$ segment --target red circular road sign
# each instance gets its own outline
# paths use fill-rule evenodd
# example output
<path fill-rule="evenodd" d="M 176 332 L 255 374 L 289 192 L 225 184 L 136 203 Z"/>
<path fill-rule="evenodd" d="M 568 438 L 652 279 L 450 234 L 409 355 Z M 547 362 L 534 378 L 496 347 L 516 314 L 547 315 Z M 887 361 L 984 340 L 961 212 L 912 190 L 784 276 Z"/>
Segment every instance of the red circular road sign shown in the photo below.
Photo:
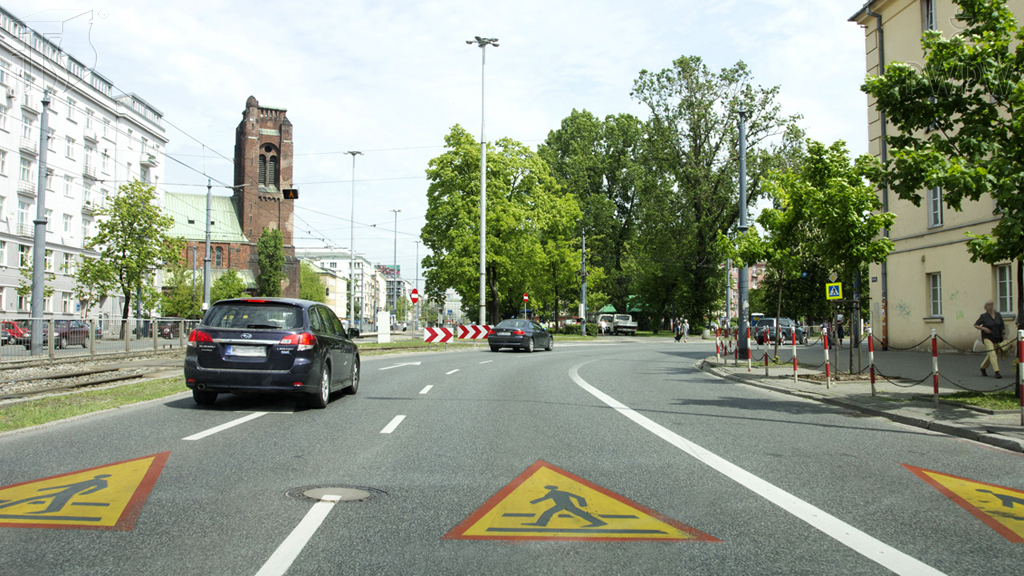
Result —
<path fill-rule="evenodd" d="M 417 289 L 412 289 L 410 297 L 413 304 L 419 303 L 418 302 L 419 298 L 418 291 Z"/>
<path fill-rule="evenodd" d="M 524 293 L 523 297 L 523 301 L 526 302 L 529 300 L 528 293 Z"/>

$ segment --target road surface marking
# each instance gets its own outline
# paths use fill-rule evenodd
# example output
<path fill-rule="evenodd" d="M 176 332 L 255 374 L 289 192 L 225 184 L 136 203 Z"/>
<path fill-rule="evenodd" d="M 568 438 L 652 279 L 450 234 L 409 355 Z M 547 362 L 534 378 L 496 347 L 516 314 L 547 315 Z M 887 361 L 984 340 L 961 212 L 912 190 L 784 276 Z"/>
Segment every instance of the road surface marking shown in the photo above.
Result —
<path fill-rule="evenodd" d="M 905 464 L 901 464 L 908 470 L 949 498 L 1011 542 L 1024 544 L 1024 491 L 973 480 Z"/>
<path fill-rule="evenodd" d="M 192 441 L 199 440 L 219 432 L 233 427 L 267 414 L 267 412 L 255 412 L 248 415 L 215 427 L 209 429 L 184 438 L 185 441 Z"/>
<path fill-rule="evenodd" d="M 315 504 L 257 573 L 256 576 L 283 576 L 333 508 L 340 499 L 340 496 L 325 495 L 320 502 Z"/>
<path fill-rule="evenodd" d="M 829 536 L 869 559 L 897 574 L 908 576 L 945 576 L 943 573 L 904 553 L 876 539 L 816 507 L 777 487 L 640 414 L 589 384 L 577 373 L 584 364 L 579 364 L 570 369 L 569 376 L 580 387 L 637 424 L 676 447 Z"/>
<path fill-rule="evenodd" d="M 0 527 L 88 529 L 131 531 L 169 455 L 170 451 L 16 484 L 0 488 Z"/>
<path fill-rule="evenodd" d="M 492 360 L 487 360 L 479 362 L 479 364 L 484 364 L 489 363 L 494 361 Z"/>
<path fill-rule="evenodd" d="M 396 368 L 408 366 L 420 366 L 422 362 L 410 362 L 404 363 L 397 364 L 390 366 L 379 368 L 380 371 Z"/>
<path fill-rule="evenodd" d="M 552 540 L 557 541 L 695 541 L 720 542 L 717 538 L 680 523 L 613 492 L 543 461 L 537 461 L 442 538 L 444 539 L 522 541 Z"/>
<path fill-rule="evenodd" d="M 455 373 L 459 371 L 459 369 L 454 369 L 446 373 L 446 375 L 450 375 Z"/>
<path fill-rule="evenodd" d="M 383 434 L 388 434 L 392 433 L 405 418 L 405 415 L 398 415 L 389 422 L 389 424 L 382 429 L 380 433 Z"/>
<path fill-rule="evenodd" d="M 421 394 L 426 394 L 432 389 L 433 385 L 427 385 L 418 393 Z"/>

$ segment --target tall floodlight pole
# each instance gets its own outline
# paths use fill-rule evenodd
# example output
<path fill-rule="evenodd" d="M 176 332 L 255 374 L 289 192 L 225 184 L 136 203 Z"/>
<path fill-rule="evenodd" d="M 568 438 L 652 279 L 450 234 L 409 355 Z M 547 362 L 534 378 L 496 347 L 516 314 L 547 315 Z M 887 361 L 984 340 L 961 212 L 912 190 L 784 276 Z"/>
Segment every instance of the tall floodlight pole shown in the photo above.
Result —
<path fill-rule="evenodd" d="M 586 319 L 587 307 L 586 301 L 587 293 L 586 251 L 585 242 L 585 224 L 582 230 L 581 268 L 581 335 L 586 336 L 587 317 Z M 557 310 L 556 312 L 556 328 L 557 326 Z"/>
<path fill-rule="evenodd" d="M 466 43 L 470 45 L 476 44 L 481 50 L 482 61 L 481 68 L 481 136 L 480 140 L 481 150 L 480 165 L 481 169 L 480 200 L 480 263 L 479 272 L 480 276 L 479 297 L 479 325 L 487 325 L 485 292 L 486 276 L 486 163 L 485 108 L 485 76 L 486 46 L 491 45 L 498 48 L 498 39 L 475 36 L 473 40 L 467 40 Z"/>
<path fill-rule="evenodd" d="M 739 172 L 739 220 L 738 231 L 742 234 L 748 230 L 747 217 L 746 162 L 746 112 L 743 102 L 740 102 L 738 127 L 739 137 L 739 148 L 738 152 Z M 749 271 L 745 261 L 738 271 L 738 350 L 740 359 L 747 359 L 749 355 L 749 343 L 746 337 L 750 315 L 748 299 L 749 283 Z"/>
<path fill-rule="evenodd" d="M 37 355 L 42 352 L 43 336 L 43 325 L 45 289 L 45 249 L 47 220 L 46 216 L 45 197 L 49 128 L 48 123 L 48 107 L 51 101 L 49 90 L 45 90 L 41 102 L 43 108 L 40 126 L 39 162 L 37 186 L 37 214 L 34 223 L 33 258 L 31 309 L 30 314 L 34 320 L 31 329 L 31 355 Z"/>
<path fill-rule="evenodd" d="M 210 244 L 211 240 L 212 202 L 212 182 L 208 179 L 206 206 L 205 245 L 204 270 L 204 276 L 203 285 L 204 293 L 203 310 L 204 312 L 209 309 L 211 302 L 211 284 L 210 280 L 211 270 L 211 248 Z"/>
<path fill-rule="evenodd" d="M 418 251 L 420 240 L 413 241 L 416 245 L 416 269 L 414 281 L 416 293 L 418 294 L 419 267 L 420 263 L 418 256 Z M 413 329 L 414 333 L 419 328 L 418 323 L 420 316 L 420 311 L 419 296 L 417 299 L 415 306 L 415 315 Z"/>
<path fill-rule="evenodd" d="M 403 210 L 399 209 L 391 209 L 390 211 L 394 213 L 394 241 L 393 264 L 392 277 L 393 275 L 393 308 L 396 326 L 399 320 L 399 313 L 398 304 L 399 292 L 398 287 L 399 277 L 397 265 L 397 222 L 398 214 Z"/>
<path fill-rule="evenodd" d="M 360 151 L 348 151 L 346 153 L 352 156 L 351 206 L 350 235 L 350 243 L 349 290 L 349 315 L 350 327 L 355 327 L 355 321 L 354 302 L 355 298 L 354 279 L 354 263 L 355 259 L 354 242 L 354 230 L 355 222 L 354 218 L 355 180 L 355 166 L 356 156 L 364 154 Z M 362 321 L 358 327 L 362 332 Z M 365 314 L 365 308 L 362 312 L 361 316 Z"/>

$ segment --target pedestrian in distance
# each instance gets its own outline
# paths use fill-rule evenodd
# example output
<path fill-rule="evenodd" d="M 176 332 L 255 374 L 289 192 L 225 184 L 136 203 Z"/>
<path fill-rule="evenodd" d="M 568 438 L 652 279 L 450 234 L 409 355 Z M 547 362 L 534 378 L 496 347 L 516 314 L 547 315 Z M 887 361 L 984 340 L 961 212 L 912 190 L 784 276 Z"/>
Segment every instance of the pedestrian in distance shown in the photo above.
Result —
<path fill-rule="evenodd" d="M 683 318 L 682 323 L 682 328 L 683 342 L 686 343 L 688 342 L 688 335 L 690 326 L 687 319 Z"/>
<path fill-rule="evenodd" d="M 984 311 L 973 326 L 981 332 L 982 340 L 987 352 L 981 366 L 981 374 L 987 377 L 987 368 L 991 367 L 994 371 L 994 378 L 1002 378 L 999 368 L 998 356 L 1002 355 L 1005 359 L 1006 347 L 1004 339 L 1005 326 L 1001 315 L 994 310 L 994 304 L 992 300 L 988 300 L 984 306 Z"/>
<path fill-rule="evenodd" d="M 673 325 L 674 338 L 675 342 L 679 342 L 682 337 L 682 327 L 680 323 L 678 317 L 671 320 Z"/>

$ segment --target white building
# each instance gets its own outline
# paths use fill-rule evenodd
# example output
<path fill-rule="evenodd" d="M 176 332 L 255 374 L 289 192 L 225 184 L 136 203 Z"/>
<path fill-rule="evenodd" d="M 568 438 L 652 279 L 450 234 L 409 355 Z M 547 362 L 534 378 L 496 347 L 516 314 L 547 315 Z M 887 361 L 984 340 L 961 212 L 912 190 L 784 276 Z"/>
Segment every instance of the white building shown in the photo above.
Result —
<path fill-rule="evenodd" d="M 162 178 L 164 149 L 168 140 L 161 125 L 162 113 L 135 94 L 121 95 L 112 83 L 49 40 L 0 8 L 0 199 L 0 307 L 5 315 L 28 316 L 31 299 L 16 295 L 22 270 L 31 260 L 40 158 L 40 129 L 44 89 L 49 91 L 46 187 L 47 238 L 47 270 L 54 273 L 53 295 L 45 304 L 46 316 L 81 317 L 81 306 L 72 296 L 76 263 L 86 254 L 84 244 L 96 225 L 94 210 L 104 206 L 120 185 L 136 178 L 158 186 Z M 121 300 L 116 294 L 100 303 L 100 316 L 121 317 Z"/>
<path fill-rule="evenodd" d="M 356 317 L 361 319 L 363 325 L 375 323 L 376 312 L 384 310 L 387 299 L 387 285 L 384 277 L 370 261 L 363 255 L 355 252 L 353 272 L 353 294 Z M 348 278 L 352 254 L 347 248 L 306 248 L 296 247 L 296 258 L 308 260 L 329 271 L 335 271 L 344 278 Z M 344 314 L 339 314 L 339 317 L 348 318 L 347 308 Z"/>

